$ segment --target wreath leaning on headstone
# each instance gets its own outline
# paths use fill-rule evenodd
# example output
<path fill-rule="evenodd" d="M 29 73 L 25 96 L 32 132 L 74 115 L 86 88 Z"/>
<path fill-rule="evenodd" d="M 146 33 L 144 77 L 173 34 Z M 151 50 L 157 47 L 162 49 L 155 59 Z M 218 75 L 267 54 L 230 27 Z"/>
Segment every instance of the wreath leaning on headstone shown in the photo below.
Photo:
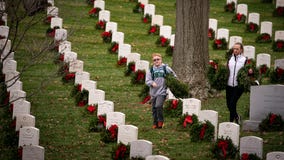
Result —
<path fill-rule="evenodd" d="M 126 145 L 120 142 L 119 143 L 115 145 L 112 149 L 111 154 L 112 159 L 115 160 L 128 160 L 130 155 L 130 145 Z"/>
<path fill-rule="evenodd" d="M 209 142 L 213 140 L 214 140 L 214 132 L 215 128 L 210 121 L 206 120 L 205 122 L 200 122 L 193 124 L 190 128 L 190 138 L 192 142 L 204 141 L 208 141 Z"/>
<path fill-rule="evenodd" d="M 269 132 L 276 131 L 284 131 L 284 122 L 280 114 L 269 113 L 265 119 L 263 119 L 259 125 L 260 132 L 261 131 L 271 131 Z"/>
<path fill-rule="evenodd" d="M 182 100 L 178 99 L 169 99 L 165 101 L 164 108 L 164 114 L 165 116 L 174 118 L 178 117 L 182 115 L 182 108 L 183 104 Z"/>
<path fill-rule="evenodd" d="M 236 155 L 237 157 L 238 150 L 237 146 L 234 145 L 231 139 L 232 138 L 226 137 L 225 139 L 222 135 L 222 137 L 217 139 L 215 143 L 213 145 L 211 151 L 213 155 L 213 157 L 219 160 L 231 159 L 235 159 Z"/>

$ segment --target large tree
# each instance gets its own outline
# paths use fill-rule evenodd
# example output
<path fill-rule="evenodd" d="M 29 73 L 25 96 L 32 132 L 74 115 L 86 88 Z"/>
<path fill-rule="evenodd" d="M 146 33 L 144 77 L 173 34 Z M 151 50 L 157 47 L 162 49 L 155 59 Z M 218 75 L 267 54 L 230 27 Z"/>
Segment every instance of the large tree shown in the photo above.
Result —
<path fill-rule="evenodd" d="M 209 8 L 209 0 L 176 0 L 176 23 L 175 44 L 175 48 L 173 58 L 173 67 L 179 79 L 189 85 L 189 91 L 194 98 L 204 99 L 208 97 L 208 91 L 209 87 L 207 77 L 206 70 L 209 58 L 208 49 L 208 30 Z"/>

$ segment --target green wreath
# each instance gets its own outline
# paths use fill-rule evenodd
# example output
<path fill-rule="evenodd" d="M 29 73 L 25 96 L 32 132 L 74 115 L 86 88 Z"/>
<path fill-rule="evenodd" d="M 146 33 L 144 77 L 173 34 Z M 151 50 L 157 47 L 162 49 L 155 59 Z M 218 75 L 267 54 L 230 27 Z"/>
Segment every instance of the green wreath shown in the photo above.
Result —
<path fill-rule="evenodd" d="M 183 114 L 178 120 L 178 122 L 177 129 L 185 131 L 190 131 L 191 126 L 192 126 L 197 123 L 198 123 L 198 119 L 197 115 L 193 114 L 194 115 L 189 115 L 186 113 L 187 114 Z"/>
<path fill-rule="evenodd" d="M 231 138 L 227 137 L 226 138 L 222 137 L 220 139 L 219 137 L 213 145 L 211 151 L 213 155 L 213 157 L 219 160 L 231 159 L 235 159 L 238 153 L 238 148 L 232 142 Z"/>
<path fill-rule="evenodd" d="M 284 69 L 280 68 L 281 67 L 277 67 L 271 71 L 269 76 L 270 78 L 270 83 L 277 84 L 284 84 Z"/>
<path fill-rule="evenodd" d="M 175 97 L 180 98 L 189 98 L 190 96 L 189 90 L 189 86 L 186 84 L 182 82 L 177 79 L 171 74 L 167 74 L 166 79 L 166 85 L 171 91 Z"/>
<path fill-rule="evenodd" d="M 242 14 L 238 13 L 234 15 L 232 19 L 232 23 L 245 23 L 246 19 L 246 16 Z"/>
<path fill-rule="evenodd" d="M 241 156 L 241 160 L 259 160 L 263 159 L 259 157 L 255 154 L 249 153 L 251 154 L 245 153 L 244 152 Z"/>
<path fill-rule="evenodd" d="M 145 84 L 145 80 L 146 72 L 145 70 L 139 70 L 135 71 L 132 75 L 131 73 L 131 80 L 132 84 Z"/>
<path fill-rule="evenodd" d="M 190 128 L 190 138 L 192 142 L 205 141 L 209 142 L 213 140 L 214 140 L 214 132 L 215 128 L 210 121 L 206 120 L 205 123 L 200 122 L 193 124 Z"/>
<path fill-rule="evenodd" d="M 225 38 L 220 38 L 222 39 L 215 39 L 213 43 L 213 49 L 215 50 L 220 49 L 218 50 L 223 50 L 227 49 L 227 42 Z"/>
<path fill-rule="evenodd" d="M 126 145 L 120 142 L 113 147 L 112 146 L 111 157 L 113 160 L 128 160 L 130 155 L 130 145 Z"/>
<path fill-rule="evenodd" d="M 134 74 L 135 68 L 135 63 L 136 62 L 132 61 L 128 63 L 127 68 L 124 73 L 125 76 L 128 76 L 132 74 L 133 72 Z"/>
<path fill-rule="evenodd" d="M 283 52 L 284 50 L 284 40 L 276 40 L 278 41 L 273 41 L 273 43 L 272 48 L 274 52 Z"/>
<path fill-rule="evenodd" d="M 250 87 L 253 85 L 257 85 L 256 80 L 258 81 L 262 81 L 261 80 L 259 76 L 259 72 L 256 68 L 254 64 L 249 64 L 247 65 L 246 65 L 240 69 L 237 76 L 238 86 L 244 90 L 244 92 L 250 92 Z M 251 73 L 249 73 L 249 70 L 253 72 Z"/>
<path fill-rule="evenodd" d="M 235 2 L 230 2 L 232 3 L 227 3 L 224 7 L 225 12 L 234 12 L 235 10 Z"/>
<path fill-rule="evenodd" d="M 102 114 L 104 115 L 96 116 L 92 116 L 90 119 L 89 128 L 89 132 L 101 132 L 107 129 L 105 128 L 106 118 L 106 114 Z"/>
<path fill-rule="evenodd" d="M 247 24 L 246 25 L 246 31 L 248 32 L 255 33 L 259 30 L 259 26 L 255 23 L 251 22 Z"/>
<path fill-rule="evenodd" d="M 273 132 L 276 131 L 284 131 L 284 122 L 280 114 L 269 113 L 265 119 L 263 119 L 259 125 L 260 132 L 261 131 Z"/>
<path fill-rule="evenodd" d="M 268 43 L 272 42 L 271 37 L 268 33 L 264 33 L 260 34 L 256 39 L 255 42 L 258 43 Z"/>
<path fill-rule="evenodd" d="M 178 117 L 182 115 L 182 110 L 183 104 L 182 100 L 178 99 L 169 99 L 165 101 L 164 108 L 164 114 L 166 117 L 170 117 L 174 118 Z"/>

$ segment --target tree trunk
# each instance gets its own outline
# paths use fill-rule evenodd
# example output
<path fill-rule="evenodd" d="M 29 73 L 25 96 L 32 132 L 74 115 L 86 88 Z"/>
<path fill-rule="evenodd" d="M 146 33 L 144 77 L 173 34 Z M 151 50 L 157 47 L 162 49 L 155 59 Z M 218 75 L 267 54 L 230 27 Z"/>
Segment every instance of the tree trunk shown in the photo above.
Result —
<path fill-rule="evenodd" d="M 209 60 L 208 47 L 208 31 L 209 9 L 209 0 L 176 0 L 176 28 L 174 49 L 173 60 L 173 67 L 178 77 L 178 79 L 188 84 L 190 88 L 189 91 L 194 98 L 205 99 L 208 97 L 209 84 L 207 78 L 207 65 Z"/>

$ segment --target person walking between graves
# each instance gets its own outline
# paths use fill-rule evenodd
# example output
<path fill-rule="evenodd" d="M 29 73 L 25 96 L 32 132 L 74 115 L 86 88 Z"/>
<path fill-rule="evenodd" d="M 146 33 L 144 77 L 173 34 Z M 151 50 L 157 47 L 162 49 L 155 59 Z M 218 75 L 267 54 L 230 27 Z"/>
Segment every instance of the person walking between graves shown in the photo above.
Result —
<path fill-rule="evenodd" d="M 241 122 L 241 118 L 239 114 L 237 112 L 237 103 L 239 99 L 244 91 L 241 87 L 238 87 L 238 85 L 237 76 L 240 69 L 245 66 L 246 61 L 246 57 L 243 56 L 243 47 L 242 43 L 235 43 L 233 46 L 233 52 L 231 56 L 228 60 L 227 62 L 227 66 L 229 71 L 229 75 L 227 84 L 226 89 L 226 100 L 227 106 L 229 110 L 230 114 L 230 122 L 234 122 L 234 121 L 238 124 L 242 123 Z"/>
<path fill-rule="evenodd" d="M 153 65 L 154 66 L 150 67 L 150 71 L 146 73 L 146 78 L 145 82 L 150 88 L 150 92 L 151 100 L 150 100 L 152 107 L 153 124 L 152 128 L 154 129 L 158 128 L 162 128 L 164 124 L 163 109 L 163 105 L 166 99 L 167 93 L 167 89 L 165 76 L 168 74 L 173 74 L 175 78 L 177 76 L 176 75 L 174 71 L 167 65 L 163 63 L 162 62 L 162 58 L 161 54 L 157 53 L 153 53 L 152 55 Z"/>

